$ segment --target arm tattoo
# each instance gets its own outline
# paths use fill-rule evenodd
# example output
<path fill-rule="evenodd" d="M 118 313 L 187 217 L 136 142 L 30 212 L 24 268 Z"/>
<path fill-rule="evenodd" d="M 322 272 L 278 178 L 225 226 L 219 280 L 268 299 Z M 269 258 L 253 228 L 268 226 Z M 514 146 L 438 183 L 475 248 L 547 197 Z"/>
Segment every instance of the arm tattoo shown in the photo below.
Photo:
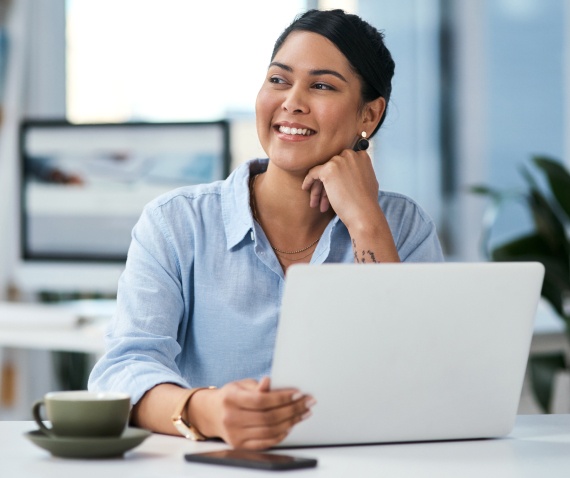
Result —
<path fill-rule="evenodd" d="M 356 263 L 367 263 L 366 259 L 367 255 L 368 255 L 371 262 L 373 263 L 377 263 L 378 261 L 376 260 L 374 251 L 368 250 L 367 251 L 363 250 L 361 251 L 361 255 L 360 260 L 358 255 L 356 243 L 354 239 L 352 239 L 352 240 L 354 259 Z"/>

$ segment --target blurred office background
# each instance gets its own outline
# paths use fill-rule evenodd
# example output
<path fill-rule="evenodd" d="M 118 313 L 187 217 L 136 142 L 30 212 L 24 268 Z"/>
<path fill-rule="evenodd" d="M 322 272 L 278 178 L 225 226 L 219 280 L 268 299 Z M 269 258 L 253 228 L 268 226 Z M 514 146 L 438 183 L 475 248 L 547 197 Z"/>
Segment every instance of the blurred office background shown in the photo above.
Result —
<path fill-rule="evenodd" d="M 18 125 L 23 118 L 64 118 L 75 123 L 203 121 L 225 119 L 231 123 L 232 168 L 244 160 L 265 155 L 258 144 L 254 124 L 254 100 L 267 68 L 274 41 L 296 14 L 310 8 L 341 8 L 358 14 L 385 33 L 387 44 L 397 62 L 387 120 L 374 142 L 372 152 L 381 188 L 405 193 L 418 201 L 436 221 L 448 261 L 484 260 L 479 243 L 486 200 L 467 192 L 470 185 L 481 184 L 518 189 L 524 184 L 518 168 L 534 154 L 548 155 L 570 165 L 570 0 L 291 0 L 277 4 L 265 0 L 219 1 L 171 0 L 2 0 L 0 10 L 0 104 L 3 112 L 0 127 L 0 299 L 33 297 L 24 276 L 18 273 L 23 263 L 19 255 Z M 503 211 L 492 236 L 497 243 L 530 228 L 530 219 L 523 208 L 513 204 Z M 58 292 L 58 274 L 53 275 L 53 292 Z M 96 273 L 94 264 L 83 273 Z"/>
<path fill-rule="evenodd" d="M 359 14 L 384 32 L 397 66 L 388 119 L 374 143 L 374 158 L 381 187 L 402 192 L 418 200 L 436 221 L 448 260 L 481 260 L 478 244 L 485 201 L 466 192 L 469 185 L 482 183 L 517 188 L 523 184 L 517 168 L 533 154 L 544 154 L 568 162 L 570 143 L 570 102 L 565 90 L 569 84 L 570 56 L 569 40 L 570 4 L 567 0 L 367 0 L 340 1 L 292 0 L 278 7 L 262 0 L 204 2 L 175 0 L 4 0 L 0 61 L 3 115 L 0 150 L 1 192 L 0 296 L 4 296 L 17 268 L 17 198 L 15 129 L 22 118 L 66 118 L 72 122 L 185 121 L 229 119 L 232 124 L 232 165 L 263 153 L 256 140 L 253 112 L 255 97 L 266 69 L 275 38 L 294 16 L 307 8 L 342 8 Z M 523 209 L 513 205 L 502 215 L 494 232 L 499 241 L 530 226 Z"/>

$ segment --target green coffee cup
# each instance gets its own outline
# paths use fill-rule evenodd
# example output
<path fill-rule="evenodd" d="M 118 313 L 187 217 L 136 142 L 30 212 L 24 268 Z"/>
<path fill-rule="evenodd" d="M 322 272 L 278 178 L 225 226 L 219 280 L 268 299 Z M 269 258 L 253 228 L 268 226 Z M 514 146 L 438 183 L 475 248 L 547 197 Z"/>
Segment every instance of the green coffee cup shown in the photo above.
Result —
<path fill-rule="evenodd" d="M 131 405 L 129 394 L 114 392 L 92 392 L 84 390 L 82 391 L 71 391 L 51 392 L 45 395 L 43 399 L 36 401 L 32 407 L 33 417 L 42 431 L 48 436 L 61 437 L 116 437 L 122 434 L 128 422 Z M 51 429 L 45 425 L 41 416 L 41 410 L 44 405 L 47 418 L 51 423 Z"/>

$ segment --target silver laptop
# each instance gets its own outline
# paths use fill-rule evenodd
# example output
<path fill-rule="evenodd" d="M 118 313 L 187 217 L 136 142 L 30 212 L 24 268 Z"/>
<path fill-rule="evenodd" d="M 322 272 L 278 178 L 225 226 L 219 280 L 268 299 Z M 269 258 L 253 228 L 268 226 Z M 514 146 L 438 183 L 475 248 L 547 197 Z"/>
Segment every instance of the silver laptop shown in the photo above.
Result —
<path fill-rule="evenodd" d="M 336 264 L 315 266 L 299 265 L 290 268 L 287 274 L 272 370 L 272 388 L 294 386 L 316 398 L 312 417 L 296 426 L 280 446 L 307 446 L 503 437 L 512 431 L 519 402 L 533 331 L 533 326 L 544 274 L 544 267 L 538 263 L 424 263 L 368 265 Z"/>

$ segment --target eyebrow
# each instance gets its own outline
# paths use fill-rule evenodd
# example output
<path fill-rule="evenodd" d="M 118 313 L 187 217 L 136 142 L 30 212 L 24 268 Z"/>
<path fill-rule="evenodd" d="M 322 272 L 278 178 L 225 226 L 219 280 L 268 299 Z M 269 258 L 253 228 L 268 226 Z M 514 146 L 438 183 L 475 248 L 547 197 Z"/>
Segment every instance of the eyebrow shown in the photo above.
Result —
<path fill-rule="evenodd" d="M 343 75 L 338 72 L 334 70 L 326 69 L 316 69 L 311 71 L 310 69 L 309 74 L 313 76 L 327 75 L 331 75 L 336 77 L 345 82 L 348 83 L 347 79 Z M 275 66 L 289 72 L 293 72 L 293 68 L 289 66 L 279 62 L 271 62 L 269 66 Z"/>

